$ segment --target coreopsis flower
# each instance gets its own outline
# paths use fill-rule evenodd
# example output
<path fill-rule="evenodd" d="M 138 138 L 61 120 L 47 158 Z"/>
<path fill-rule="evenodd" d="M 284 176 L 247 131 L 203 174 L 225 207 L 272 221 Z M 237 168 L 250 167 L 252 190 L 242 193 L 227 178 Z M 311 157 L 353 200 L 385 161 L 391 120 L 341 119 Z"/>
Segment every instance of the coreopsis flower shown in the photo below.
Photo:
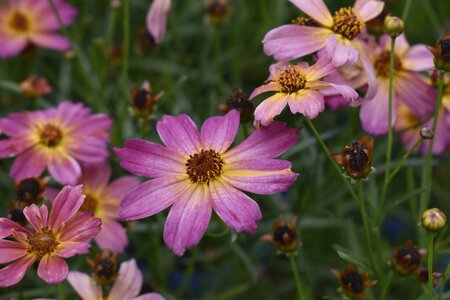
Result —
<path fill-rule="evenodd" d="M 235 109 L 239 110 L 240 114 L 240 122 L 243 123 L 250 122 L 253 118 L 254 107 L 253 103 L 249 99 L 249 94 L 245 93 L 242 89 L 238 88 L 233 88 L 230 94 L 227 98 L 226 104 L 219 104 L 218 107 L 221 111 L 226 113 L 231 110 Z"/>
<path fill-rule="evenodd" d="M 435 68 L 445 72 L 450 72 L 450 32 L 438 40 L 434 48 L 429 48 L 430 50 L 433 53 L 434 59 Z"/>
<path fill-rule="evenodd" d="M 146 25 L 147 29 L 154 39 L 156 44 L 160 44 L 165 34 L 167 26 L 167 18 L 169 11 L 171 7 L 171 0 L 154 0 L 151 5 L 146 18 Z"/>
<path fill-rule="evenodd" d="M 263 125 L 267 125 L 272 121 L 274 117 L 280 114 L 287 104 L 293 114 L 300 113 L 310 119 L 316 118 L 318 114 L 324 110 L 325 106 L 324 96 L 320 92 L 320 90 L 327 89 L 333 89 L 349 101 L 357 99 L 359 97 L 357 92 L 351 88 L 345 85 L 339 85 L 322 81 L 320 79 L 336 70 L 328 57 L 321 57 L 314 65 L 310 66 L 303 62 L 296 64 L 292 64 L 285 62 L 281 62 L 271 65 L 269 78 L 267 79 L 267 83 L 255 89 L 250 96 L 250 100 L 262 93 L 274 91 L 275 93 L 258 105 L 255 111 L 255 121 L 260 121 Z"/>
<path fill-rule="evenodd" d="M 391 262 L 392 267 L 396 273 L 402 276 L 408 275 L 412 273 L 417 273 L 420 269 L 420 267 L 422 260 L 426 254 L 426 249 L 418 249 L 411 240 L 408 240 L 403 247 L 397 246 L 395 249 Z"/>
<path fill-rule="evenodd" d="M 30 42 L 40 47 L 47 48 L 59 51 L 66 51 L 70 46 L 70 41 L 65 37 L 54 32 L 61 28 L 60 24 L 53 11 L 51 6 L 47 0 L 10 0 L 5 3 L 0 5 L 0 45 L 0 58 L 6 58 L 11 57 L 20 53 Z M 77 14 L 77 10 L 71 5 L 61 0 L 54 1 L 56 8 L 64 26 L 71 24 Z"/>
<path fill-rule="evenodd" d="M 382 12 L 384 5 L 383 1 L 367 0 L 357 0 L 353 7 L 342 7 L 332 15 L 322 0 L 289 0 L 296 6 L 310 17 L 316 22 L 316 26 L 299 25 L 295 24 L 285 25 L 273 29 L 266 34 L 263 40 L 265 53 L 273 57 L 279 61 L 286 61 L 301 57 L 315 52 L 324 49 L 326 55 L 332 57 L 332 63 L 337 67 L 348 63 L 353 64 L 357 63 L 361 55 L 361 50 L 357 40 L 364 30 L 366 22 L 376 17 Z"/>
<path fill-rule="evenodd" d="M 288 224 L 283 216 L 280 216 L 276 223 L 272 224 L 273 233 L 270 235 L 264 235 L 261 239 L 274 243 L 278 251 L 288 256 L 296 253 L 297 249 L 299 245 L 299 241 L 297 233 L 297 217 L 293 217 L 290 223 Z"/>
<path fill-rule="evenodd" d="M 233 110 L 223 116 L 217 116 L 206 119 L 199 133 L 195 124 L 187 115 L 173 116 L 165 116 L 157 124 L 157 130 L 161 139 L 166 147 L 139 139 L 127 140 L 123 149 L 114 149 L 121 161 L 121 167 L 133 174 L 155 178 L 139 185 L 127 193 L 121 204 L 120 218 L 127 220 L 141 219 L 158 213 L 172 205 L 164 229 L 164 242 L 178 255 L 183 255 L 186 249 L 192 247 L 198 243 L 206 231 L 213 209 L 229 227 L 238 232 L 255 233 L 261 214 L 258 204 L 240 190 L 258 194 L 271 194 L 288 190 L 299 174 L 291 172 L 291 165 L 288 161 L 273 159 L 288 150 L 298 139 L 296 135 L 297 129 L 290 129 L 282 122 L 275 122 L 270 126 L 258 129 L 236 147 L 229 149 L 237 133 L 239 125 L 239 111 Z"/>
<path fill-rule="evenodd" d="M 444 212 L 437 208 L 431 208 L 423 212 L 421 219 L 421 223 L 422 227 L 431 232 L 437 232 L 443 229 L 446 225 L 446 216 Z"/>
<path fill-rule="evenodd" d="M 46 205 L 37 206 L 33 204 L 24 209 L 24 215 L 34 230 L 30 231 L 22 226 L 6 218 L 0 218 L 0 263 L 11 263 L 0 270 L 0 286 L 5 287 L 17 284 L 23 277 L 27 270 L 35 261 L 39 260 L 38 276 L 48 283 L 57 283 L 63 281 L 68 275 L 68 266 L 64 259 L 80 254 L 89 253 L 90 241 L 101 229 L 101 219 L 94 218 L 91 212 L 76 213 L 83 203 L 85 197 L 82 193 L 82 185 L 74 187 L 66 186 L 56 197 L 49 215 L 48 209 Z"/>
<path fill-rule="evenodd" d="M 122 263 L 119 270 L 117 277 L 107 297 L 103 293 L 102 287 L 95 281 L 93 277 L 83 273 L 75 271 L 71 271 L 68 276 L 68 281 L 80 297 L 82 300 L 105 299 L 110 300 L 119 299 L 142 300 L 164 300 L 164 297 L 157 293 L 149 293 L 138 296 L 143 283 L 143 278 L 142 274 L 138 268 L 135 259 L 130 260 Z"/>
<path fill-rule="evenodd" d="M 109 138 L 108 131 L 112 124 L 111 119 L 104 114 L 91 114 L 91 110 L 80 103 L 62 102 L 55 108 L 31 112 L 14 113 L 5 118 L 0 119 L 0 129 L 8 138 L 0 140 L 0 158 L 17 156 L 10 170 L 9 175 L 16 180 L 40 176 L 47 167 L 52 178 L 61 184 L 75 184 L 81 175 L 80 162 L 91 163 L 100 162 L 108 156 L 107 145 Z"/>
<path fill-rule="evenodd" d="M 365 297 L 364 290 L 376 284 L 378 282 L 375 280 L 369 280 L 367 272 L 363 273 L 359 273 L 355 266 L 351 265 L 343 272 L 338 271 L 340 270 L 332 269 L 333 275 L 337 278 L 341 287 L 340 290 L 343 293 L 348 297 L 355 299 L 364 299 Z"/>
<path fill-rule="evenodd" d="M 353 179 L 360 179 L 365 178 L 373 171 L 372 162 L 372 157 L 374 140 L 365 136 L 361 136 L 357 141 L 349 145 L 346 145 L 343 150 L 340 154 L 333 154 L 332 159 L 339 165 L 344 168 L 346 175 Z"/>
<path fill-rule="evenodd" d="M 27 96 L 32 98 L 39 97 L 43 95 L 48 94 L 52 91 L 52 88 L 48 83 L 47 79 L 45 77 L 41 77 L 39 78 L 35 76 L 37 75 L 31 74 L 28 78 L 20 83 L 20 87 L 23 94 Z"/>

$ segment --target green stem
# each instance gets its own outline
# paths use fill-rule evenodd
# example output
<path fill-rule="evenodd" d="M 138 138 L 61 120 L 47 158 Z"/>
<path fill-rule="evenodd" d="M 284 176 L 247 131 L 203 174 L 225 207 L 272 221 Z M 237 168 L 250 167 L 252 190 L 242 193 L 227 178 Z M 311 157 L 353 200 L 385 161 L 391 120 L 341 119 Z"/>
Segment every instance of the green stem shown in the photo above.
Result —
<path fill-rule="evenodd" d="M 396 175 L 400 170 L 403 165 L 403 164 L 408 157 L 423 143 L 423 139 L 421 137 L 413 146 L 413 147 L 409 149 L 407 153 L 404 154 L 402 158 L 396 165 L 394 169 L 390 175 L 388 179 L 388 185 L 391 181 Z"/>
<path fill-rule="evenodd" d="M 383 287 L 382 291 L 381 300 L 385 300 L 388 293 L 388 292 L 393 280 L 393 276 L 391 274 L 387 280 L 387 282 Z"/>
<path fill-rule="evenodd" d="M 298 297 L 299 300 L 305 300 L 302 296 L 302 291 L 299 274 L 297 266 L 294 255 L 290 255 L 289 258 L 292 271 L 294 275 L 295 281 Z"/>
<path fill-rule="evenodd" d="M 367 213 L 365 208 L 363 194 L 363 187 L 362 182 L 360 179 L 358 182 L 358 205 L 360 210 L 363 223 L 369 255 L 371 265 L 372 269 L 375 273 L 377 273 L 375 260 L 374 257 L 372 250 L 372 242 L 370 229 L 369 222 L 367 217 Z"/>
<path fill-rule="evenodd" d="M 408 18 L 411 6 L 413 1 L 411 0 L 406 0 L 406 3 L 405 3 L 401 17 L 402 21 L 406 23 L 407 18 Z"/>
<path fill-rule="evenodd" d="M 386 158 L 386 166 L 384 182 L 382 189 L 381 197 L 380 202 L 380 210 L 384 209 L 383 208 L 386 195 L 389 183 L 390 171 L 391 164 L 392 144 L 393 140 L 392 117 L 393 119 L 392 112 L 393 91 L 394 73 L 394 68 L 395 46 L 395 37 L 391 37 L 390 55 L 389 74 L 389 85 L 388 108 L 388 143 L 385 154 Z"/>
<path fill-rule="evenodd" d="M 64 283 L 60 283 L 59 282 L 58 287 L 59 300 L 64 300 L 65 298 Z"/>
<path fill-rule="evenodd" d="M 427 264 L 428 268 L 428 286 L 429 300 L 432 300 L 433 298 L 433 275 L 432 277 L 433 271 L 433 252 L 434 234 L 432 233 L 429 240 L 428 247 L 428 260 Z"/>
<path fill-rule="evenodd" d="M 195 256 L 196 258 L 195 251 L 194 250 L 194 255 L 191 257 L 187 268 L 183 275 L 183 280 L 181 285 L 177 293 L 177 299 L 181 299 L 185 298 L 183 297 L 188 287 L 194 270 L 195 262 Z"/>
<path fill-rule="evenodd" d="M 130 37 L 130 20 L 129 5 L 128 0 L 123 0 L 122 4 L 123 6 L 123 27 L 124 41 L 123 48 L 124 52 L 122 70 L 122 81 L 123 87 L 125 90 L 125 94 L 128 95 L 129 93 L 127 88 L 128 84 L 128 75 L 129 59 Z"/>
<path fill-rule="evenodd" d="M 439 294 L 438 300 L 441 300 L 444 292 L 445 285 L 446 279 L 447 281 L 448 274 L 450 271 L 450 264 L 448 264 L 443 276 L 443 278 L 440 285 Z"/>
<path fill-rule="evenodd" d="M 358 202 L 358 197 L 355 192 L 351 185 L 343 175 L 342 177 L 342 172 L 340 167 L 332 160 L 330 152 L 321 137 L 311 120 L 307 118 L 305 118 L 306 121 L 308 125 L 314 134 L 317 141 L 320 145 L 323 151 L 327 157 L 331 162 L 334 168 L 339 175 L 342 179 L 349 192 L 352 196 L 355 201 Z"/>

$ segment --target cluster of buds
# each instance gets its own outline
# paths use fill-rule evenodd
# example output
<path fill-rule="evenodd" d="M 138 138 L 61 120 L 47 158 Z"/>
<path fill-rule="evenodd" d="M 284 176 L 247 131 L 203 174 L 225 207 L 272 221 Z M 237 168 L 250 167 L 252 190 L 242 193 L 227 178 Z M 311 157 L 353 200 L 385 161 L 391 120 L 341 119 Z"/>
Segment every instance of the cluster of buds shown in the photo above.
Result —
<path fill-rule="evenodd" d="M 439 231 L 443 229 L 446 225 L 446 216 L 440 209 L 436 208 L 432 208 L 423 212 L 421 219 L 421 224 L 426 230 L 434 233 Z"/>
<path fill-rule="evenodd" d="M 420 271 L 420 267 L 422 260 L 426 254 L 426 249 L 419 249 L 415 247 L 414 243 L 410 240 L 408 240 L 403 247 L 397 246 L 393 254 L 391 265 L 394 271 L 401 276 L 405 276 L 409 275 L 413 273 L 417 273 Z"/>
<path fill-rule="evenodd" d="M 249 99 L 249 95 L 239 88 L 234 88 L 231 93 L 227 98 L 226 104 L 219 104 L 218 107 L 222 112 L 226 113 L 231 110 L 235 109 L 239 110 L 240 114 L 240 123 L 246 123 L 251 121 L 253 117 L 254 107 L 253 103 Z"/>
<path fill-rule="evenodd" d="M 331 270 L 334 276 L 338 279 L 340 286 L 340 291 L 345 295 L 350 298 L 363 299 L 365 298 L 364 290 L 376 284 L 378 282 L 375 280 L 369 280 L 367 272 L 363 273 L 358 272 L 356 266 L 350 265 L 344 272 L 334 269 Z"/>
<path fill-rule="evenodd" d="M 131 89 L 131 106 L 133 113 L 136 117 L 141 118 L 147 117 L 152 114 L 156 102 L 160 100 L 164 94 L 163 90 L 155 95 L 153 89 L 151 85 L 148 81 L 145 81 L 139 89 L 137 85 L 133 85 Z"/>
<path fill-rule="evenodd" d="M 361 136 L 357 141 L 349 145 L 346 145 L 343 150 L 340 154 L 333 154 L 332 157 L 333 161 L 334 161 L 344 169 L 346 175 L 353 179 L 364 179 L 374 170 L 372 166 L 372 154 L 373 150 L 374 140 L 365 136 Z"/>
<path fill-rule="evenodd" d="M 434 48 L 429 48 L 432 53 L 434 56 L 434 62 L 436 69 L 438 69 L 445 72 L 450 72 L 450 32 L 438 40 Z"/>
<path fill-rule="evenodd" d="M 51 93 L 52 89 L 47 80 L 45 77 L 37 77 L 36 75 L 32 74 L 28 77 L 28 78 L 20 83 L 20 88 L 22 93 L 26 96 L 32 98 L 34 98 Z"/>
<path fill-rule="evenodd" d="M 113 255 L 106 250 L 104 250 L 101 255 L 97 254 L 94 260 L 88 258 L 87 261 L 89 266 L 93 271 L 93 276 L 96 282 L 101 285 L 104 286 L 112 284 L 115 280 L 117 276 L 117 259 L 116 255 Z"/>
<path fill-rule="evenodd" d="M 283 216 L 280 216 L 277 222 L 273 223 L 272 227 L 273 231 L 272 234 L 264 235 L 261 239 L 271 242 L 275 245 L 279 254 L 285 254 L 286 256 L 295 255 L 299 246 L 299 242 L 296 225 L 297 223 L 297 217 L 293 217 L 290 223 L 288 224 Z"/>

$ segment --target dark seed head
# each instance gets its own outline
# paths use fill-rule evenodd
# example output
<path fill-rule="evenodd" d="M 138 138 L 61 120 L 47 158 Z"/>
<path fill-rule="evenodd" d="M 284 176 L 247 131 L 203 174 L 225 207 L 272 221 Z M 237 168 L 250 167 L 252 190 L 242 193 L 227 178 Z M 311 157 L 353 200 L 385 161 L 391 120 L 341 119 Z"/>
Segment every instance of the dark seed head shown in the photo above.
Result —
<path fill-rule="evenodd" d="M 343 275 L 342 279 L 342 283 L 350 289 L 353 293 L 357 294 L 363 292 L 364 288 L 364 280 L 362 276 L 357 272 L 353 272 Z"/>

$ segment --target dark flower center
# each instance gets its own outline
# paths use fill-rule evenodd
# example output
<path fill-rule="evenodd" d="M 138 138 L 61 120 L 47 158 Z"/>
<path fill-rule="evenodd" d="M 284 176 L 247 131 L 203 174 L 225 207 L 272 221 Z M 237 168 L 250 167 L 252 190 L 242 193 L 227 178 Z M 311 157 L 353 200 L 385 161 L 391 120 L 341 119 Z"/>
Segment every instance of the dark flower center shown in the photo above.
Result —
<path fill-rule="evenodd" d="M 276 74 L 275 79 L 278 82 L 281 92 L 289 94 L 295 93 L 304 88 L 306 83 L 306 78 L 304 73 L 302 69 L 297 66 L 287 66 Z"/>
<path fill-rule="evenodd" d="M 209 184 L 210 180 L 220 175 L 224 164 L 221 155 L 211 148 L 207 150 L 203 149 L 199 152 L 188 156 L 190 157 L 185 164 L 186 168 L 186 172 L 190 180 L 194 183 L 198 182 L 205 183 Z"/>
<path fill-rule="evenodd" d="M 397 260 L 402 263 L 403 267 L 415 266 L 419 266 L 421 261 L 421 257 L 419 252 L 416 248 L 412 247 L 405 247 L 400 249 L 397 253 Z"/>
<path fill-rule="evenodd" d="M 54 232 L 48 228 L 43 228 L 42 230 L 34 233 L 28 237 L 28 242 L 29 246 L 27 252 L 36 254 L 40 258 L 48 254 L 52 254 L 56 248 L 60 244 L 57 240 Z"/>
<path fill-rule="evenodd" d="M 37 199 L 41 192 L 41 190 L 39 182 L 36 178 L 28 178 L 23 180 L 21 180 L 16 189 L 17 193 L 17 200 L 21 201 L 25 201 L 27 202 L 37 200 Z"/>
<path fill-rule="evenodd" d="M 60 128 L 54 125 L 50 124 L 46 124 L 43 128 L 40 133 L 40 143 L 46 146 L 51 148 L 55 147 L 59 145 L 63 137 L 62 130 L 61 132 Z"/>
<path fill-rule="evenodd" d="M 273 239 L 274 241 L 283 245 L 292 241 L 293 239 L 294 241 L 297 237 L 296 233 L 291 230 L 287 225 L 285 225 L 280 227 L 279 227 L 274 230 Z"/>
<path fill-rule="evenodd" d="M 28 31 L 30 26 L 29 27 L 29 22 L 27 18 L 24 14 L 21 13 L 16 11 L 17 12 L 14 12 L 10 20 L 9 25 L 14 29 L 19 32 L 23 32 L 24 33 Z"/>
<path fill-rule="evenodd" d="M 116 264 L 114 260 L 108 257 L 106 258 L 102 258 L 95 262 L 94 272 L 97 278 L 101 282 L 105 283 L 109 282 L 115 278 L 116 274 L 116 268 L 117 268 Z"/>
<path fill-rule="evenodd" d="M 340 34 L 350 40 L 354 39 L 357 35 L 361 33 L 364 27 L 364 23 L 360 19 L 355 13 L 351 7 L 345 7 L 338 10 L 333 17 L 333 25 L 332 30 L 336 33 Z"/>
<path fill-rule="evenodd" d="M 82 205 L 79 210 L 83 212 L 86 211 L 93 212 L 91 213 L 95 214 L 97 208 L 98 202 L 96 198 L 89 194 L 86 194 L 86 196 Z"/>
<path fill-rule="evenodd" d="M 378 76 L 387 78 L 388 76 L 389 78 L 390 58 L 390 51 L 388 50 L 384 50 L 376 59 L 374 65 L 375 70 Z M 394 54 L 394 71 L 398 71 L 402 69 L 402 63 L 400 59 L 397 55 Z"/>
<path fill-rule="evenodd" d="M 356 142 L 350 145 L 349 145 L 344 148 L 344 154 L 349 155 L 349 159 L 350 167 L 354 170 L 361 170 L 369 160 L 368 155 L 368 149 L 365 145 L 358 142 Z"/>
<path fill-rule="evenodd" d="M 439 43 L 441 50 L 441 57 L 445 60 L 447 61 L 450 60 L 450 39 L 446 39 L 444 40 L 440 40 Z"/>
<path fill-rule="evenodd" d="M 364 288 L 364 281 L 362 276 L 357 272 L 352 272 L 342 276 L 342 283 L 347 287 L 354 293 L 359 293 L 363 292 Z"/>

